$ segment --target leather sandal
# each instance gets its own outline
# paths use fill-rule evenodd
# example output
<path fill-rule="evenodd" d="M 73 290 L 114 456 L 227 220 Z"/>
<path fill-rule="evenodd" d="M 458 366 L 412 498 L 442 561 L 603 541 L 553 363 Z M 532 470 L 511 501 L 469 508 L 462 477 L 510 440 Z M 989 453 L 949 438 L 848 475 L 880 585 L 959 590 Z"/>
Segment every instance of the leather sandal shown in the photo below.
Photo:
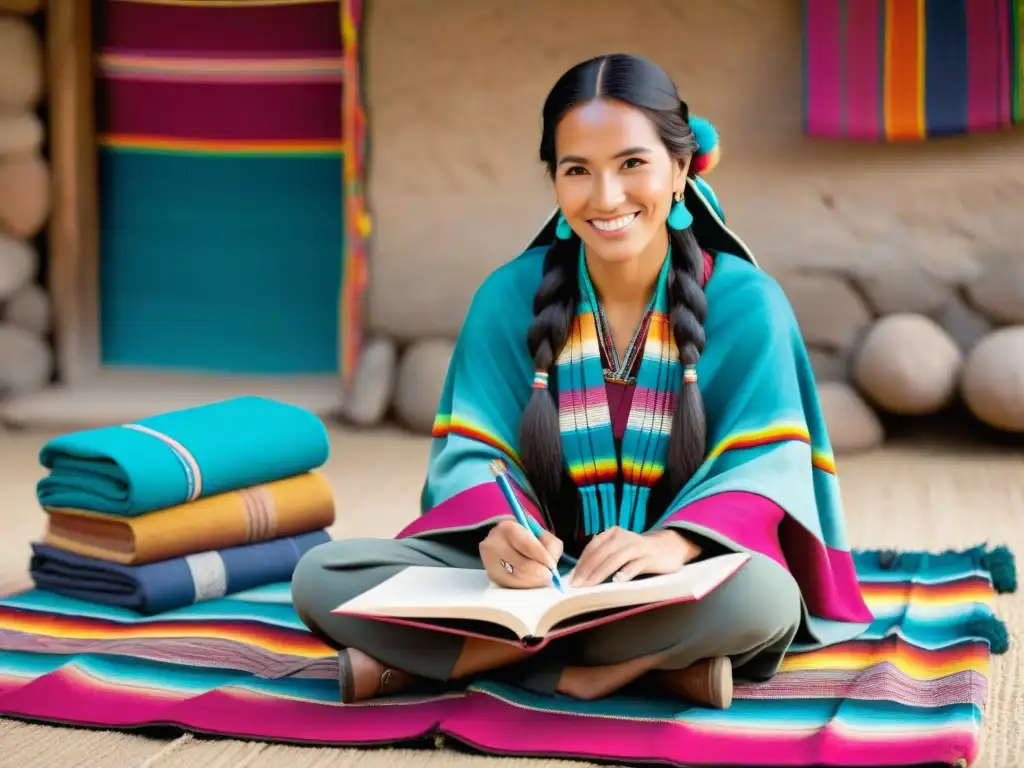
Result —
<path fill-rule="evenodd" d="M 339 651 L 338 655 L 340 690 L 342 703 L 355 703 L 377 697 L 401 693 L 415 680 L 411 674 L 388 668 L 380 662 L 357 649 L 350 648 Z"/>
<path fill-rule="evenodd" d="M 658 673 L 659 683 L 670 692 L 690 702 L 718 709 L 726 709 L 731 705 L 733 693 L 732 661 L 727 657 L 718 657 L 699 661 L 685 668 L 676 670 L 664 670 Z"/>

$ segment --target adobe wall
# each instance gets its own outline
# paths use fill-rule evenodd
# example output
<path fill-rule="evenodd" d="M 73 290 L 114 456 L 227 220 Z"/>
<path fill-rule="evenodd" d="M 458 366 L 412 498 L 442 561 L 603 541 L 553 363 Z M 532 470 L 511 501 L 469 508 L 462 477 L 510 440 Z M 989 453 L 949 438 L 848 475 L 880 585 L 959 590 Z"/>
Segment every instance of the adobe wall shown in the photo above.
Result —
<path fill-rule="evenodd" d="M 792 0 L 649 0 L 634 4 L 605 0 L 521 0 L 511 3 L 447 0 L 442 6 L 413 0 L 391 0 L 371 6 L 366 53 L 372 151 L 369 193 L 375 221 L 368 317 L 376 338 L 368 347 L 363 376 L 349 395 L 349 417 L 368 424 L 383 416 L 394 374 L 394 407 L 401 421 L 423 430 L 432 416 L 449 351 L 475 288 L 489 271 L 521 250 L 553 205 L 552 191 L 537 157 L 541 102 L 558 76 L 573 63 L 600 52 L 623 51 L 647 55 L 669 69 L 693 111 L 710 119 L 722 134 L 723 160 L 710 178 L 732 225 L 790 294 L 822 383 L 844 379 L 855 386 L 822 387 L 832 422 L 845 424 L 836 440 L 852 448 L 875 444 L 883 436 L 871 409 L 923 414 L 948 407 L 964 380 L 964 359 L 994 324 L 1024 322 L 1024 277 L 991 276 L 991 269 L 1024 254 L 1024 130 L 911 145 L 854 145 L 810 140 L 801 131 L 801 1 Z M 1012 429 L 1024 429 L 1024 405 L 1012 384 L 1014 371 L 987 371 L 973 387 L 983 390 L 978 414 Z M 1000 358 L 1008 345 L 1024 355 L 1020 331 L 996 339 Z"/>

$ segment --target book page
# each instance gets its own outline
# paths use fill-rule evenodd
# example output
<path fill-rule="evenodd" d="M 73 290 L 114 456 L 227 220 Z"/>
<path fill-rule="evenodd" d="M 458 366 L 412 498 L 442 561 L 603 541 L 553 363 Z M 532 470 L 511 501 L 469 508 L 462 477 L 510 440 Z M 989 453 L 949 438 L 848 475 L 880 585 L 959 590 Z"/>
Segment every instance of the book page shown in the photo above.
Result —
<path fill-rule="evenodd" d="M 335 612 L 371 616 L 416 619 L 445 619 L 485 621 L 504 626 L 521 637 L 545 635 L 548 628 L 572 616 L 596 611 L 662 601 L 690 598 L 698 599 L 734 571 L 749 557 L 745 554 L 730 554 L 686 566 L 672 574 L 652 576 L 621 583 L 608 582 L 590 587 L 572 588 L 567 577 L 563 579 L 564 593 L 553 586 L 533 589 L 510 589 L 494 585 L 484 570 L 411 566 L 379 585 L 339 606 Z"/>
<path fill-rule="evenodd" d="M 437 567 L 410 566 L 381 584 L 339 606 L 335 612 L 417 619 L 465 619 L 487 621 L 503 625 L 522 637 L 536 632 L 538 620 L 564 596 L 554 587 L 531 589 L 506 589 L 494 585 L 484 570 Z"/>
<path fill-rule="evenodd" d="M 540 620 L 539 629 L 544 635 L 554 626 L 565 620 L 591 612 L 687 599 L 700 599 L 738 569 L 750 557 L 745 553 L 730 553 L 683 566 L 680 570 L 668 574 L 639 577 L 625 582 L 608 582 L 588 587 L 572 588 L 567 586 L 565 594 L 551 604 L 546 613 Z M 568 578 L 562 581 L 568 586 Z"/>

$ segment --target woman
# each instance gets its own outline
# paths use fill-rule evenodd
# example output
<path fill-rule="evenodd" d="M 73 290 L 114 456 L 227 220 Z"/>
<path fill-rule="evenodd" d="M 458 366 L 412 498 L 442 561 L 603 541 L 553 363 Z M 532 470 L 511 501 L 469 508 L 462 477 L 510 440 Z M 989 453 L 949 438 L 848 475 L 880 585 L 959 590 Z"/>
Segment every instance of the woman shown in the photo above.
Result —
<path fill-rule="evenodd" d="M 714 129 L 688 112 L 668 74 L 646 59 L 619 54 L 587 60 L 563 74 L 545 101 L 540 155 L 553 180 L 559 211 L 528 251 L 492 273 L 476 294 L 453 355 L 437 417 L 420 517 L 393 540 L 342 540 L 307 552 L 293 575 L 295 609 L 312 631 L 340 650 L 342 699 L 349 702 L 403 690 L 418 678 L 448 682 L 498 674 L 530 690 L 587 699 L 608 695 L 643 676 L 696 704 L 728 707 L 734 677 L 763 681 L 775 674 L 787 650 L 813 648 L 856 637 L 871 622 L 846 545 L 840 496 L 807 355 L 784 294 L 725 227 L 710 188 L 699 177 L 718 157 Z M 411 565 L 485 569 L 494 583 L 529 589 L 550 584 L 549 566 L 576 558 L 573 586 L 672 572 L 688 562 L 730 552 L 750 552 L 751 558 L 734 576 L 700 602 L 659 608 L 558 640 L 536 655 L 506 644 L 334 615 L 331 609 Z M 488 468 L 494 458 L 505 459 L 544 534 L 537 539 L 516 522 Z"/>

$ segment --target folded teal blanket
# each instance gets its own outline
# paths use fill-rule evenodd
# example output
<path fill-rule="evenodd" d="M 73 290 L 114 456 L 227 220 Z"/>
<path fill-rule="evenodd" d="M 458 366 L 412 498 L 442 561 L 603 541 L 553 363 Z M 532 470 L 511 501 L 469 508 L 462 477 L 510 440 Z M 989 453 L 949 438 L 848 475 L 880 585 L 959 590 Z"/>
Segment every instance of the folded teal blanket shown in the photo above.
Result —
<path fill-rule="evenodd" d="M 294 476 L 322 466 L 329 456 L 329 438 L 321 419 L 305 409 L 263 398 L 247 396 L 146 418 L 135 423 L 86 430 L 57 437 L 43 446 L 39 461 L 51 472 L 37 484 L 37 497 L 43 507 L 72 508 L 123 516 L 135 516 L 210 496 Z"/>

